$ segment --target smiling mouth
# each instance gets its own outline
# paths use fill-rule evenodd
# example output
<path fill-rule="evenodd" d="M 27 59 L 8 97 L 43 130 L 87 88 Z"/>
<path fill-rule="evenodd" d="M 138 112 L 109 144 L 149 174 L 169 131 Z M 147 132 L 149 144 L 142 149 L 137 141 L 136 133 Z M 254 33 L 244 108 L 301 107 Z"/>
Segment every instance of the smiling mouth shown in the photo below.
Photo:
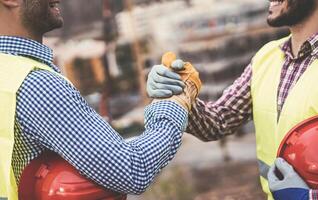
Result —
<path fill-rule="evenodd" d="M 270 6 L 277 6 L 282 4 L 285 0 L 269 0 L 270 4 Z"/>

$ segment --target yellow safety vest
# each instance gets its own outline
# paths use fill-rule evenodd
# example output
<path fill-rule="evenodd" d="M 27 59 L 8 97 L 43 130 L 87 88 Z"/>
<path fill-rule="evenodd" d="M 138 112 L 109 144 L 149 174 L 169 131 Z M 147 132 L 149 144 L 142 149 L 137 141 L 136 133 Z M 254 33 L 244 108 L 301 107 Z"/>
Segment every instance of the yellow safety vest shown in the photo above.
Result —
<path fill-rule="evenodd" d="M 31 59 L 23 57 L 4 54 L 0 53 L 0 123 L 0 193 L 0 200 L 18 200 L 18 193 L 17 186 L 14 174 L 11 166 L 13 149 L 14 143 L 14 128 L 16 105 L 16 95 L 17 91 L 26 77 L 32 70 L 37 69 L 42 69 L 54 72 L 51 68 L 46 65 Z"/>
<path fill-rule="evenodd" d="M 276 157 L 277 151 L 281 141 L 289 130 L 298 123 L 310 117 L 317 115 L 318 111 L 318 87 L 316 87 L 318 78 L 318 61 L 316 60 L 311 64 L 297 82 L 295 86 L 290 90 L 281 112 L 279 119 L 278 120 L 277 105 L 277 92 L 281 74 L 282 67 L 285 60 L 285 56 L 279 46 L 289 38 L 283 38 L 283 39 L 271 42 L 267 44 L 257 53 L 253 59 L 252 72 L 252 77 L 251 90 L 253 106 L 253 116 L 256 132 L 257 154 L 261 177 L 260 177 L 263 190 L 268 194 L 268 199 L 273 199 L 269 190 L 267 179 L 267 174 L 269 166 L 272 165 Z"/>

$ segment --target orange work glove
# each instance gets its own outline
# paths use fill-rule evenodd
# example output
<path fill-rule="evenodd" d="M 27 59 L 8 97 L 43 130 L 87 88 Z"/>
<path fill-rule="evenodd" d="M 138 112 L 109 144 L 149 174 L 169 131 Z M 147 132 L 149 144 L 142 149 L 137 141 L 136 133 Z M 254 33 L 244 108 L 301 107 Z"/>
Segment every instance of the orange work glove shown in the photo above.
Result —
<path fill-rule="evenodd" d="M 181 69 L 177 71 L 175 70 L 171 67 L 174 61 L 176 61 L 176 56 L 175 54 L 171 52 L 166 52 L 162 57 L 162 64 L 180 75 L 182 80 L 184 81 L 186 86 L 183 92 L 184 93 L 167 98 L 164 99 L 166 100 L 170 100 L 176 102 L 190 112 L 192 103 L 194 102 L 201 88 L 202 84 L 199 77 L 199 73 L 197 71 L 192 65 L 191 63 L 187 62 L 180 64 L 184 66 L 179 66 Z"/>

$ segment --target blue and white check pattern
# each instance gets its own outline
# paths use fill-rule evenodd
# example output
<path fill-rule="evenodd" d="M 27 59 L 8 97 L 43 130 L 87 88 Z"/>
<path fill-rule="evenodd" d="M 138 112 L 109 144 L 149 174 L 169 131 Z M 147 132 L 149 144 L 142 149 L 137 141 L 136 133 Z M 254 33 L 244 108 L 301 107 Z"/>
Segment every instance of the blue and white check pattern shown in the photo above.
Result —
<path fill-rule="evenodd" d="M 5 53 L 9 53 L 15 55 L 23 56 L 32 58 L 38 61 L 48 65 L 52 67 L 55 71 L 60 72 L 60 71 L 53 63 L 53 56 L 52 51 L 50 48 L 35 41 L 19 37 L 4 36 L 0 36 L 0 52 Z"/>
<path fill-rule="evenodd" d="M 18 181 L 24 167 L 33 159 L 43 152 L 48 149 L 57 153 L 79 170 L 83 174 L 106 188 L 121 192 L 138 194 L 144 191 L 154 178 L 157 173 L 172 159 L 181 143 L 183 128 L 187 120 L 187 112 L 180 106 L 173 102 L 167 101 L 162 101 L 149 105 L 145 110 L 145 132 L 135 140 L 127 142 L 106 122 L 90 107 L 75 88 L 61 77 L 44 70 L 38 70 L 30 73 L 24 81 L 17 94 L 17 100 L 15 130 L 15 142 L 12 165 Z M 51 49 L 43 45 L 26 39 L 13 37 L 0 37 L 0 52 L 31 57 L 53 66 Z"/>

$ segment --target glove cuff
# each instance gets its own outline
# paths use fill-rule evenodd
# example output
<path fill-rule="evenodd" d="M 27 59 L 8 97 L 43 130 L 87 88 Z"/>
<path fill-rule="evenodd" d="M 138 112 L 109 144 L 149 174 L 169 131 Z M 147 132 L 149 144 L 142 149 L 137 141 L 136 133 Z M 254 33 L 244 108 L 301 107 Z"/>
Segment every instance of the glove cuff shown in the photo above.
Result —
<path fill-rule="evenodd" d="M 309 198 L 309 189 L 297 188 L 285 188 L 287 189 L 278 190 L 274 192 L 272 192 L 273 196 L 275 200 L 308 200 Z"/>

